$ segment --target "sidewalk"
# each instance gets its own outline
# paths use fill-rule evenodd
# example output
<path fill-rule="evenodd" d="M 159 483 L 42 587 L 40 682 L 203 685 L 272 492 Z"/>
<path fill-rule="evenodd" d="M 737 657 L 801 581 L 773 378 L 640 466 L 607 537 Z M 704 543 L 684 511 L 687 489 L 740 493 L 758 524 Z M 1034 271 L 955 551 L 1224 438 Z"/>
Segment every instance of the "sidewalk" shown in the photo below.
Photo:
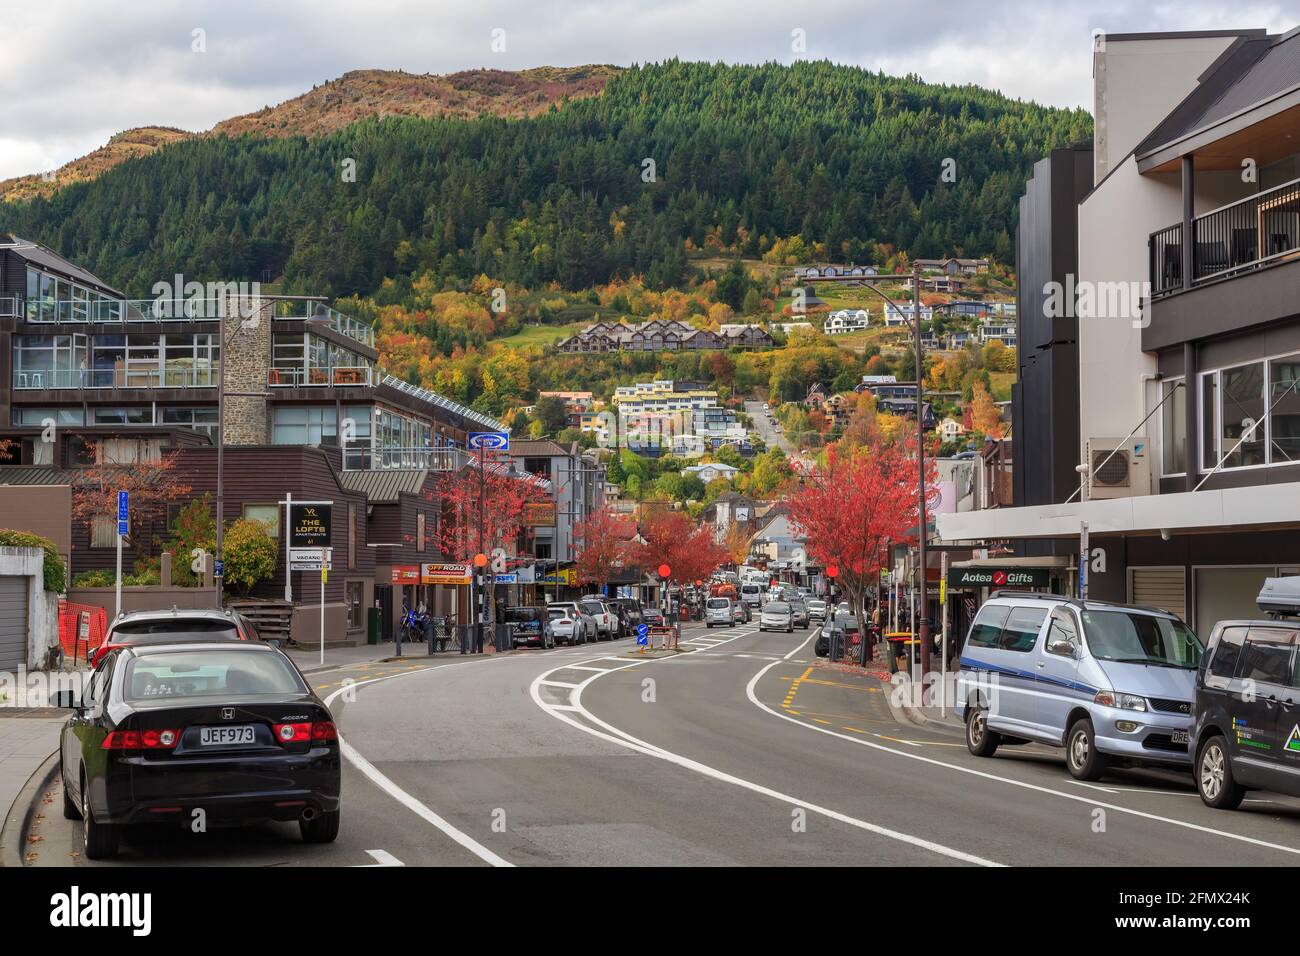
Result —
<path fill-rule="evenodd" d="M 0 859 L 14 862 L 21 859 L 25 847 L 7 844 L 22 840 L 24 822 L 28 812 L 27 800 L 19 800 L 29 780 L 58 749 L 59 732 L 66 719 L 65 712 L 44 708 L 0 708 L 0 808 L 3 812 L 0 828 L 5 844 Z"/>
<path fill-rule="evenodd" d="M 372 645 L 332 648 L 327 644 L 322 665 L 319 646 L 282 648 L 305 675 L 351 665 L 383 662 L 396 657 L 396 647 L 393 641 Z M 428 655 L 426 642 L 402 642 L 402 659 L 425 660 L 447 659 L 461 656 L 458 645 L 453 642 L 447 650 Z M 496 652 L 489 641 L 485 646 L 483 656 L 510 652 Z M 472 655 L 464 655 L 467 659 Z"/>

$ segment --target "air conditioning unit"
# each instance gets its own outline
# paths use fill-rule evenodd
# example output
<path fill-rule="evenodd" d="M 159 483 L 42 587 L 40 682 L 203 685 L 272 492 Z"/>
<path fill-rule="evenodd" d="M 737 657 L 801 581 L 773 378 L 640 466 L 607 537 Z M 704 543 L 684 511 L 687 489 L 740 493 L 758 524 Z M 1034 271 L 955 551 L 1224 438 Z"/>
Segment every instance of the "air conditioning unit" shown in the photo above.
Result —
<path fill-rule="evenodd" d="M 1103 499 L 1150 495 L 1151 488 L 1150 444 L 1143 435 L 1126 439 L 1091 438 L 1086 442 L 1087 490 L 1089 499 Z"/>

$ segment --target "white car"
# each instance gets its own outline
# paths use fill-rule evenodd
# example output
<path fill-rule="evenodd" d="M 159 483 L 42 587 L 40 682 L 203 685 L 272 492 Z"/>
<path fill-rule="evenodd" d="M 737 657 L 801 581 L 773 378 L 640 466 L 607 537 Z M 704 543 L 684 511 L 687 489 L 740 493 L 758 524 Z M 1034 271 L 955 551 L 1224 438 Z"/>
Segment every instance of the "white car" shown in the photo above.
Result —
<path fill-rule="evenodd" d="M 761 584 L 751 581 L 742 585 L 740 589 L 740 599 L 745 603 L 753 607 L 758 607 L 764 602 L 764 589 Z"/>
<path fill-rule="evenodd" d="M 590 597 L 584 597 L 579 602 L 583 611 L 594 619 L 596 626 L 596 636 L 598 640 L 602 635 L 607 639 L 612 640 L 621 636 L 621 621 L 617 614 L 607 603 L 602 600 Z"/>
<path fill-rule="evenodd" d="M 794 620 L 791 605 L 781 601 L 774 601 L 763 605 L 760 613 L 759 626 L 759 631 L 774 630 L 781 630 L 791 633 L 794 629 Z"/>
<path fill-rule="evenodd" d="M 548 604 L 547 610 L 550 627 L 556 643 L 564 642 L 570 645 L 583 644 L 590 640 L 596 640 L 595 624 L 591 617 L 578 609 L 577 605 L 571 602 Z"/>

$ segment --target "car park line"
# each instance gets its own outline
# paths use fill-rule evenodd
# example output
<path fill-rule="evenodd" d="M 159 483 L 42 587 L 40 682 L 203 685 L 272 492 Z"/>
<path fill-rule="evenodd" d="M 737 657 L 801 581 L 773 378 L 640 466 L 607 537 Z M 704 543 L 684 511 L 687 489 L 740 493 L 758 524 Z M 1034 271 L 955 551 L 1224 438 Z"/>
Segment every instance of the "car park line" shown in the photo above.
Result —
<path fill-rule="evenodd" d="M 540 691 L 543 682 L 553 670 L 536 678 L 530 687 L 530 693 L 536 705 L 555 718 L 588 734 L 634 751 L 658 758 L 703 775 L 813 812 L 830 819 L 957 860 L 982 866 L 995 867 L 1003 865 L 964 851 L 859 819 L 753 782 L 651 744 L 601 720 L 582 705 L 581 696 L 585 687 L 602 676 L 598 674 L 585 679 L 570 695 L 571 705 L 563 710 L 543 700 Z M 610 670 L 620 670 L 674 658 L 633 660 L 623 667 Z M 568 714 L 574 710 L 594 726 L 589 726 Z"/>
<path fill-rule="evenodd" d="M 747 696 L 756 707 L 774 716 L 815 732 L 827 734 L 852 743 L 950 770 L 1013 786 L 1142 818 L 1294 855 L 1300 856 L 1300 847 L 1293 847 L 1131 808 L 1120 805 L 1100 802 L 1083 796 L 957 764 L 916 753 L 904 751 L 821 727 L 814 726 L 773 709 L 758 699 L 755 691 L 758 681 L 777 664 L 773 663 L 761 668 L 747 685 Z"/>

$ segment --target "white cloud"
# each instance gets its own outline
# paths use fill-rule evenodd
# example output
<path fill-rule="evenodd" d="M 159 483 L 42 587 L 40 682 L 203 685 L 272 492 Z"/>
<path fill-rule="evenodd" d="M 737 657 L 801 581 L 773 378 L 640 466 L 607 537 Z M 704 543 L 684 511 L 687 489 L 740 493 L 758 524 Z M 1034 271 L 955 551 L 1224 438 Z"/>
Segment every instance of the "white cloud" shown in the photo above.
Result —
<path fill-rule="evenodd" d="M 1234 3 L 1200 0 L 1152 5 L 1135 0 L 989 0 L 973 6 L 945 0 L 820 0 L 808 4 L 784 0 L 666 0 L 489 0 L 472 4 L 447 0 L 199 0 L 135 0 L 128 6 L 95 0 L 48 0 L 7 10 L 5 57 L 0 59 L 0 95 L 6 103 L 6 139 L 0 139 L 0 178 L 59 165 L 99 146 L 115 131 L 146 124 L 205 130 L 224 118 L 282 101 L 351 69 L 376 68 L 443 73 L 469 68 L 645 62 L 672 57 L 733 62 L 792 61 L 791 30 L 807 31 L 807 58 L 824 58 L 894 73 L 916 72 L 926 80 L 991 86 L 1013 96 L 1065 107 L 1090 104 L 1089 40 L 1092 31 L 1180 30 L 1252 26 L 1284 31 L 1300 20 L 1300 0 Z M 506 30 L 506 52 L 491 52 L 491 30 Z M 193 30 L 205 30 L 206 53 L 192 52 Z"/>

